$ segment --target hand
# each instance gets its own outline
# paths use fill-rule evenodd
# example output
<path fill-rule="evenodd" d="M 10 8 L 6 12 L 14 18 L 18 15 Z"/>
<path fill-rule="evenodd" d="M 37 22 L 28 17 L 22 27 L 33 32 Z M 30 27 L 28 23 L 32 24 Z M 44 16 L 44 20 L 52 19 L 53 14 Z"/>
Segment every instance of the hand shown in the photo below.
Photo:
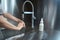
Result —
<path fill-rule="evenodd" d="M 23 21 L 20 22 L 24 25 L 22 26 L 25 27 L 25 22 Z"/>
<path fill-rule="evenodd" d="M 20 21 L 18 25 L 19 29 L 23 29 L 21 28 L 25 27 L 25 24 L 22 20 L 21 23 Z"/>
<path fill-rule="evenodd" d="M 1 16 L 0 17 L 0 21 L 4 20 L 8 21 L 7 20 L 5 17 Z"/>

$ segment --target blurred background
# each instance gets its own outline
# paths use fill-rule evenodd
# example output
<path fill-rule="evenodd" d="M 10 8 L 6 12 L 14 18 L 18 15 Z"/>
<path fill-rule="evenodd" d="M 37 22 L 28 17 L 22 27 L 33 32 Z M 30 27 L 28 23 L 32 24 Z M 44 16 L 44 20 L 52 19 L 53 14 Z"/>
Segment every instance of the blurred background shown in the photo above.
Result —
<path fill-rule="evenodd" d="M 0 28 L 0 40 L 60 40 L 60 14 L 59 13 L 60 13 L 60 0 L 0 0 L 0 5 L 2 5 L 2 9 L 3 9 L 3 11 L 5 11 L 11 13 L 14 16 L 20 19 L 22 19 L 26 23 L 26 28 L 23 28 L 22 30 L 19 31 L 9 30 L 4 28 Z M 43 36 L 43 38 L 42 39 L 40 37 L 42 35 L 42 32 L 41 31 L 39 31 L 39 25 L 42 17 L 44 22 L 44 31 L 43 31 L 44 32 L 43 35 L 45 35 L 45 36 Z M 9 19 L 7 20 L 12 23 L 12 24 L 17 25 L 17 23 Z M 46 37 L 45 37 L 46 36 Z M 16 38 L 16 39 L 15 39 Z"/>

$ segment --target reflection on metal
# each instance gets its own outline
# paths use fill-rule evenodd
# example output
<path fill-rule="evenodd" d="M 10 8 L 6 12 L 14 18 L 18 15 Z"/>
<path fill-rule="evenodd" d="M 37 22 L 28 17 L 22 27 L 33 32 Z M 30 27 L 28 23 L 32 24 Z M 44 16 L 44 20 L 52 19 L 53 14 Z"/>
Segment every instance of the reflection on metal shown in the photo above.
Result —
<path fill-rule="evenodd" d="M 11 0 L 12 12 L 13 14 L 14 12 L 14 8 L 16 4 L 16 0 Z"/>
<path fill-rule="evenodd" d="M 9 12 L 13 14 L 14 13 L 14 9 L 16 4 L 16 0 L 1 0 L 1 2 L 2 8 L 4 12 Z"/>
<path fill-rule="evenodd" d="M 1 0 L 1 3 L 3 11 L 6 11 L 7 13 L 7 0 Z"/>
<path fill-rule="evenodd" d="M 6 40 L 17 40 L 15 39 L 20 38 L 24 36 L 26 34 L 23 33 L 18 35 L 5 39 Z"/>
<path fill-rule="evenodd" d="M 34 15 L 34 7 L 32 2 L 28 0 L 26 0 L 23 5 L 22 11 L 23 10 L 22 18 L 24 19 L 24 14 L 32 14 L 32 28 L 34 28 L 34 19 L 36 19 Z M 24 9 L 24 8 L 26 4 L 26 3 L 30 3 L 32 7 L 32 11 L 31 12 L 27 11 L 27 13 Z"/>
<path fill-rule="evenodd" d="M 24 12 L 24 14 L 30 14 L 34 12 L 32 12 Z"/>

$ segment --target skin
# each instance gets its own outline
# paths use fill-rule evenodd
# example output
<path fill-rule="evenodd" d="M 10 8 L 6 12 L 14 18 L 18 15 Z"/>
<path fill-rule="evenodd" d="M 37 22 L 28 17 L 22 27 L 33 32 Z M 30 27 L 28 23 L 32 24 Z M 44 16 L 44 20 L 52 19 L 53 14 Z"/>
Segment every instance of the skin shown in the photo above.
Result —
<path fill-rule="evenodd" d="M 24 26 L 25 28 L 25 23 L 21 20 L 15 17 L 9 13 L 2 13 L 4 14 L 0 16 L 0 26 L 1 26 L 8 29 L 13 30 L 21 30 Z M 7 19 L 5 19 L 5 17 L 10 19 L 16 22 L 18 22 L 18 25 L 16 26 L 7 21 Z"/>

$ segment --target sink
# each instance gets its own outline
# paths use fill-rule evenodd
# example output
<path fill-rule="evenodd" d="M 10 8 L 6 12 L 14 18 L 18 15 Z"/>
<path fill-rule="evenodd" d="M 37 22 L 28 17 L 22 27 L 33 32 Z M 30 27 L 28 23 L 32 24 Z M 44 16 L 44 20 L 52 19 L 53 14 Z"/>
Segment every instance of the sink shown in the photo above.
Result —
<path fill-rule="evenodd" d="M 19 38 L 24 38 L 22 37 L 26 34 L 23 33 L 19 35 L 18 35 L 5 39 L 6 40 L 17 40 Z"/>

